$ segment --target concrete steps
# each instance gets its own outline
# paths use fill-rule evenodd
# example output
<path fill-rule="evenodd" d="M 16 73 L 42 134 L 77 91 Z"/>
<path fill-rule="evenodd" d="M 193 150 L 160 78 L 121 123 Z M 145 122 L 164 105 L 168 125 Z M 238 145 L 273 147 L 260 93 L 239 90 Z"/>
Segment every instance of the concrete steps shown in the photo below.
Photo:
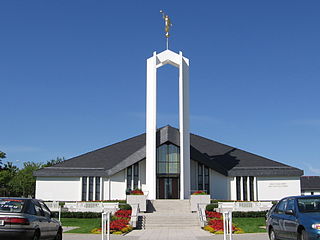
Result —
<path fill-rule="evenodd" d="M 142 214 L 144 219 L 144 223 L 145 229 L 154 229 L 173 228 L 184 229 L 191 228 L 195 229 L 200 227 L 196 213 L 191 213 L 190 211 L 189 200 L 152 200 L 153 212 L 151 213 L 146 213 Z"/>

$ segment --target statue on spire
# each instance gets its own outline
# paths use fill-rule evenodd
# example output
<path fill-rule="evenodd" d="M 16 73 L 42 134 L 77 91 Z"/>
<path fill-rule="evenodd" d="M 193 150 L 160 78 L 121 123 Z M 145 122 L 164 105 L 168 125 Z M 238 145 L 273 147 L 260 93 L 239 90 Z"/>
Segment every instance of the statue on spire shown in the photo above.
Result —
<path fill-rule="evenodd" d="M 165 33 L 166 38 L 169 38 L 170 34 L 169 36 L 170 27 L 172 26 L 169 16 L 164 13 L 163 10 L 160 10 L 160 13 L 162 13 L 164 21 L 165 21 L 165 29 L 166 35 Z"/>

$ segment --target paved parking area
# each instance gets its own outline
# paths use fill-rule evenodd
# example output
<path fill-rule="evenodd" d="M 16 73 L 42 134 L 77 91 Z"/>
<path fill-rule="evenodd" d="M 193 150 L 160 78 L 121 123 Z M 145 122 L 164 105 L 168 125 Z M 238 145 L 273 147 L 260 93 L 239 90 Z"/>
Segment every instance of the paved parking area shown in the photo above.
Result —
<path fill-rule="evenodd" d="M 124 236 L 118 235 L 111 235 L 111 240 L 172 240 L 205 240 L 209 239 L 216 240 L 223 240 L 223 235 L 214 235 L 199 229 L 199 231 L 196 231 L 188 229 L 151 229 L 149 230 L 136 230 Z M 101 240 L 101 235 L 97 234 L 71 234 L 65 233 L 63 236 L 63 240 Z M 257 233 L 255 234 L 241 234 L 233 235 L 233 240 L 268 240 L 268 237 L 266 233 Z"/>

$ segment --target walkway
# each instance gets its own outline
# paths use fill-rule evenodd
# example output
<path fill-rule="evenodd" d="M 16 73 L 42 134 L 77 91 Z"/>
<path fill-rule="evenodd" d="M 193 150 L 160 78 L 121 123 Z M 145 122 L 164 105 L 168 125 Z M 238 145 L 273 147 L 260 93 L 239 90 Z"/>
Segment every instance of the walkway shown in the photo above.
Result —
<path fill-rule="evenodd" d="M 177 229 L 163 229 L 159 230 L 153 229 L 151 230 L 136 230 L 124 236 L 118 235 L 111 235 L 111 240 L 146 240 L 144 239 L 153 240 L 159 240 L 157 239 L 166 240 L 223 240 L 223 235 L 216 235 L 210 234 L 208 236 L 206 232 L 200 229 L 199 230 L 204 232 L 202 236 L 201 232 L 184 229 L 183 230 Z M 63 234 L 63 240 L 101 240 L 101 235 L 97 234 Z M 233 240 L 268 240 L 268 237 L 266 233 L 258 233 L 256 234 L 241 234 L 233 235 Z"/>

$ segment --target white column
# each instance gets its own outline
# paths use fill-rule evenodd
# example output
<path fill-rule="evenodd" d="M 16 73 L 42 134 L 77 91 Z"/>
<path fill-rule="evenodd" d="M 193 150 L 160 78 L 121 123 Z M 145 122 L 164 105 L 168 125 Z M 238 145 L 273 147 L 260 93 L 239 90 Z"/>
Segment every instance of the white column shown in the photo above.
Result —
<path fill-rule="evenodd" d="M 254 182 L 253 180 L 254 188 L 253 186 L 254 192 L 254 200 L 257 201 L 258 201 L 258 196 L 257 181 L 257 177 L 254 177 Z"/>
<path fill-rule="evenodd" d="M 147 60 L 147 91 L 146 96 L 147 94 L 146 105 L 146 183 L 148 191 L 148 199 L 156 199 L 156 134 L 157 128 L 156 130 L 157 96 L 157 81 L 156 62 L 157 64 L 156 52 L 154 52 L 152 57 Z"/>
<path fill-rule="evenodd" d="M 243 186 L 243 178 L 241 175 L 240 180 L 240 188 L 241 198 L 239 199 L 244 200 Z"/>
<path fill-rule="evenodd" d="M 88 175 L 87 180 L 87 184 L 86 197 L 86 201 L 90 200 L 89 199 L 89 178 L 90 178 Z"/>
<path fill-rule="evenodd" d="M 251 198 L 250 191 L 250 178 L 251 177 L 247 176 L 247 201 L 250 201 L 250 196 Z"/>
<path fill-rule="evenodd" d="M 103 193 L 104 187 L 103 189 L 104 182 L 103 177 L 100 177 L 100 200 L 104 200 L 103 197 L 104 196 Z"/>
<path fill-rule="evenodd" d="M 181 51 L 180 53 L 179 76 L 179 120 L 180 142 L 180 165 L 181 169 L 180 178 L 180 199 L 189 199 L 190 195 L 190 146 L 189 123 L 189 63 L 188 59 L 184 58 Z"/>
<path fill-rule="evenodd" d="M 96 193 L 95 195 L 96 191 L 96 177 L 93 177 L 93 200 L 97 200 L 95 198 Z"/>

